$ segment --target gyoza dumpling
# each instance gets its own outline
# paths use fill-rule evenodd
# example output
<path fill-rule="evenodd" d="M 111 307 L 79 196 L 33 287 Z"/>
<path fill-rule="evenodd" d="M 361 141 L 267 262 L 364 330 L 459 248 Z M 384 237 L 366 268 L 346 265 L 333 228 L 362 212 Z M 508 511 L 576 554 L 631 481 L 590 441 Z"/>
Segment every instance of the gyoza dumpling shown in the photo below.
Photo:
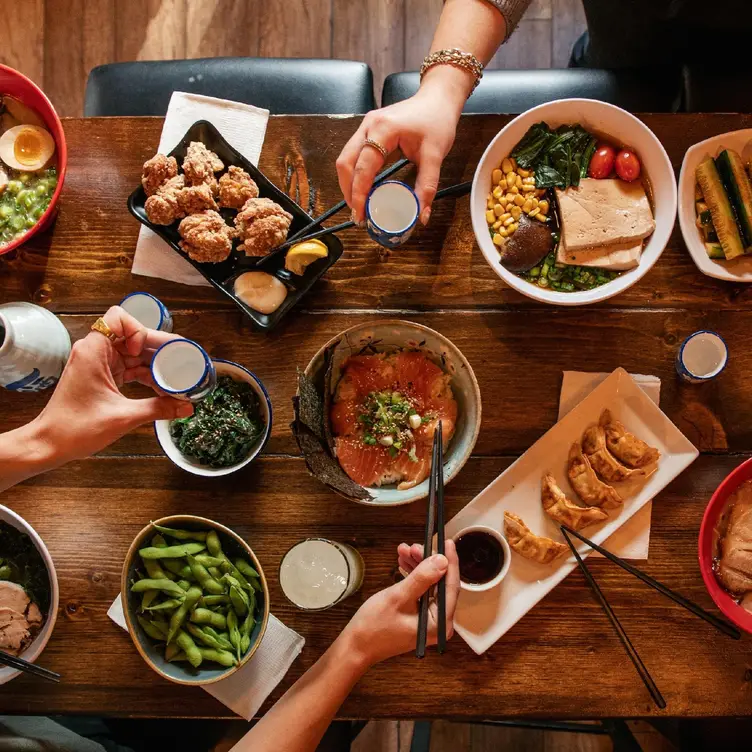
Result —
<path fill-rule="evenodd" d="M 570 527 L 575 530 L 579 530 L 588 526 L 608 519 L 608 514 L 597 507 L 582 507 L 568 499 L 551 474 L 545 474 L 542 479 L 541 490 L 542 505 L 546 513 L 553 519 Z"/>
<path fill-rule="evenodd" d="M 510 512 L 504 511 L 504 533 L 508 543 L 513 550 L 524 557 L 542 564 L 549 564 L 568 550 L 567 545 L 552 540 L 546 537 L 536 535 L 531 532 L 520 517 Z"/>
<path fill-rule="evenodd" d="M 605 428 L 599 424 L 594 424 L 583 433 L 582 448 L 596 473 L 604 480 L 610 483 L 624 481 L 636 475 L 644 475 L 644 471 L 637 469 L 631 469 L 620 463 L 609 451 L 606 444 Z"/>
<path fill-rule="evenodd" d="M 609 410 L 605 409 L 600 418 L 599 424 L 604 428 L 607 448 L 619 461 L 632 468 L 641 468 L 658 461 L 660 457 L 660 452 L 632 434 L 626 431 L 625 427 L 617 420 L 613 419 Z"/>
<path fill-rule="evenodd" d="M 615 489 L 601 481 L 597 476 L 587 457 L 583 453 L 580 445 L 578 441 L 571 446 L 569 457 L 568 476 L 572 487 L 583 502 L 589 505 L 593 505 L 608 509 L 620 507 L 623 501 Z"/>

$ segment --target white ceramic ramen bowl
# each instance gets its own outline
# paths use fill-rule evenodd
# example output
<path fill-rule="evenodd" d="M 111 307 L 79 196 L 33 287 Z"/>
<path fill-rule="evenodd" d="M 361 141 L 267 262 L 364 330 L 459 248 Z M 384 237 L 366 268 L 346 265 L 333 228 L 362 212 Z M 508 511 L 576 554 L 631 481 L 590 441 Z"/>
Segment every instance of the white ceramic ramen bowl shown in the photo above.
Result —
<path fill-rule="evenodd" d="M 469 458 L 477 440 L 481 422 L 481 397 L 479 387 L 472 368 L 460 350 L 448 339 L 438 332 L 422 325 L 402 320 L 387 320 L 360 324 L 341 333 L 322 346 L 305 369 L 305 374 L 315 384 L 323 386 L 325 365 L 325 352 L 332 345 L 342 339 L 354 355 L 371 346 L 371 351 L 383 351 L 400 347 L 420 350 L 452 376 L 451 386 L 459 407 L 455 432 L 450 442 L 445 446 L 444 465 L 444 483 L 449 483 L 457 474 Z M 377 488 L 368 488 L 374 498 L 358 502 L 376 506 L 395 506 L 410 503 L 428 496 L 429 481 L 427 477 L 423 482 L 410 489 L 400 490 L 394 485 L 387 485 Z M 333 388 L 339 380 L 336 367 L 332 382 Z"/>
<path fill-rule="evenodd" d="M 242 462 L 224 468 L 216 468 L 198 463 L 193 459 L 182 454 L 170 435 L 170 420 L 155 421 L 154 426 L 156 437 L 163 451 L 172 462 L 182 469 L 195 475 L 210 477 L 217 477 L 227 475 L 235 472 L 250 464 L 263 450 L 271 434 L 272 424 L 272 404 L 268 394 L 263 384 L 251 371 L 236 363 L 220 359 L 212 359 L 217 375 L 230 375 L 237 381 L 244 381 L 250 384 L 258 396 L 260 414 L 265 423 L 265 429 L 248 455 Z"/>
<path fill-rule="evenodd" d="M 474 176 L 471 195 L 471 219 L 477 242 L 487 262 L 500 278 L 511 287 L 530 298 L 555 305 L 570 306 L 592 304 L 615 296 L 638 282 L 658 260 L 670 237 L 677 214 L 677 189 L 674 171 L 666 151 L 656 136 L 642 121 L 619 107 L 599 101 L 586 99 L 565 99 L 539 105 L 518 116 L 502 129 L 489 145 L 481 158 Z M 544 120 L 552 129 L 564 124 L 578 123 L 598 136 L 634 150 L 641 163 L 641 174 L 647 177 L 652 190 L 655 230 L 645 243 L 639 265 L 634 269 L 624 272 L 612 281 L 594 289 L 568 293 L 541 288 L 526 281 L 501 265 L 499 253 L 490 236 L 485 214 L 487 197 L 491 187 L 492 173 L 510 153 L 531 126 Z"/>
<path fill-rule="evenodd" d="M 37 636 L 20 656 L 24 660 L 34 663 L 46 647 L 54 629 L 56 622 L 59 604 L 59 588 L 56 570 L 49 551 L 39 535 L 30 524 L 19 515 L 7 507 L 0 505 L 0 520 L 28 535 L 41 555 L 46 567 L 50 585 L 50 605 L 45 622 Z M 0 667 L 0 685 L 5 684 L 23 672 L 7 667 Z"/>

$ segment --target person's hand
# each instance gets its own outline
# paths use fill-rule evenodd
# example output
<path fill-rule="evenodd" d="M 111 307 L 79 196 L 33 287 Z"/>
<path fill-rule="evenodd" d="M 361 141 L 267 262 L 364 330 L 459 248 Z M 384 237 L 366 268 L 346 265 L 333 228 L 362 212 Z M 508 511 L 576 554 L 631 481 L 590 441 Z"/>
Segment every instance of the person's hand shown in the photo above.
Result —
<path fill-rule="evenodd" d="M 194 411 L 190 403 L 165 396 L 158 396 L 142 399 L 129 399 L 121 394 L 119 387 L 128 382 L 139 382 L 157 390 L 148 367 L 155 350 L 177 335 L 147 329 L 120 307 L 114 306 L 103 317 L 110 329 L 121 338 L 114 343 L 101 333 L 93 331 L 74 344 L 62 375 L 47 405 L 36 420 L 40 435 L 58 464 L 94 454 L 139 425 L 156 420 L 190 416 Z"/>
<path fill-rule="evenodd" d="M 355 650 L 371 665 L 416 648 L 419 604 L 420 597 L 446 575 L 446 612 L 447 640 L 453 635 L 453 619 L 460 588 L 459 565 L 454 542 L 447 539 L 445 547 L 446 556 L 435 554 L 424 560 L 422 546 L 401 544 L 398 549 L 400 567 L 409 574 L 404 580 L 374 595 L 363 604 L 345 630 Z M 437 644 L 438 610 L 436 600 L 432 598 L 429 609 L 428 645 Z"/>
<path fill-rule="evenodd" d="M 365 202 L 375 177 L 385 163 L 382 154 L 372 146 L 364 146 L 365 138 L 379 142 L 390 154 L 399 148 L 407 159 L 419 166 L 415 188 L 420 204 L 420 221 L 425 225 L 430 217 L 431 205 L 438 187 L 441 165 L 452 146 L 461 109 L 451 107 L 440 89 L 422 87 L 415 95 L 408 99 L 367 114 L 356 132 L 344 147 L 336 163 L 340 187 L 357 223 L 363 222 L 365 212 Z"/>

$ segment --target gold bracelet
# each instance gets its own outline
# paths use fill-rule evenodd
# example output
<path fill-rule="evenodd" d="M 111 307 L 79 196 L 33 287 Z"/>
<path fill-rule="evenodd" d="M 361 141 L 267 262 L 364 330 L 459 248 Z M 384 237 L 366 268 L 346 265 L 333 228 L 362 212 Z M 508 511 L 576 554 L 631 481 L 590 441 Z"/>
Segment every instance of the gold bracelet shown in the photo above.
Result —
<path fill-rule="evenodd" d="M 457 48 L 450 48 L 433 52 L 425 58 L 421 66 L 420 73 L 421 82 L 425 74 L 430 68 L 436 65 L 448 64 L 469 71 L 474 77 L 475 80 L 472 92 L 474 91 L 483 76 L 483 66 L 480 62 L 473 54 L 465 52 Z"/>

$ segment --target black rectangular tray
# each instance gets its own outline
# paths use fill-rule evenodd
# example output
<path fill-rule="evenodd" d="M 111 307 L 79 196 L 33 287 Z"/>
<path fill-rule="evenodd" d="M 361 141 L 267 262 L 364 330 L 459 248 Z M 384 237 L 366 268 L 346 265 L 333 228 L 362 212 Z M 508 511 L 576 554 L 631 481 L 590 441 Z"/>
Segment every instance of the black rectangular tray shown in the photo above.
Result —
<path fill-rule="evenodd" d="M 307 268 L 302 276 L 295 275 L 285 269 L 286 250 L 274 251 L 265 257 L 248 257 L 242 252 L 237 251 L 238 240 L 233 240 L 233 250 L 225 261 L 217 263 L 203 263 L 192 260 L 179 246 L 180 236 L 178 232 L 179 220 L 168 226 L 157 225 L 149 221 L 145 211 L 146 194 L 140 184 L 129 196 L 128 209 L 135 218 L 165 240 L 173 250 L 184 258 L 195 268 L 217 289 L 233 301 L 251 320 L 257 329 L 267 331 L 273 329 L 279 322 L 343 254 L 342 242 L 332 234 L 321 238 L 328 248 L 328 257 L 314 262 Z M 293 216 L 289 236 L 311 222 L 312 218 L 294 201 L 274 184 L 250 162 L 229 144 L 210 122 L 202 120 L 193 124 L 179 143 L 169 154 L 181 165 L 190 142 L 199 141 L 218 155 L 227 167 L 234 165 L 243 168 L 258 185 L 259 196 L 273 200 Z M 264 271 L 280 279 L 288 289 L 288 295 L 280 307 L 271 314 L 262 314 L 243 303 L 233 292 L 234 279 L 240 274 L 252 270 Z M 231 226 L 237 210 L 223 208 L 219 211 Z M 311 232 L 322 227 L 316 225 Z"/>

